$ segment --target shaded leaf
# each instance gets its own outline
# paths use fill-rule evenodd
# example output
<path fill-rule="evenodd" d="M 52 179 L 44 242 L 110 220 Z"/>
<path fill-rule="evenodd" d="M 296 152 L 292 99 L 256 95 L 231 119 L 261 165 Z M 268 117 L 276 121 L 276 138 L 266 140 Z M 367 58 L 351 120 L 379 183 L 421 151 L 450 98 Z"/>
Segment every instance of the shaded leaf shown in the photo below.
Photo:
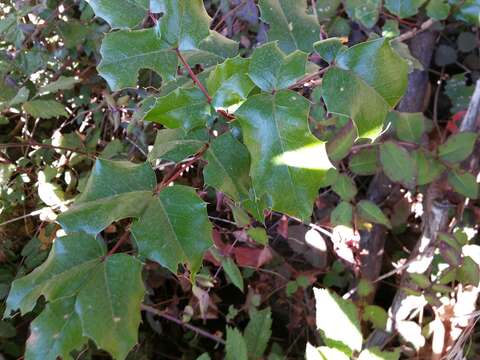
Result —
<path fill-rule="evenodd" d="M 428 16 L 436 20 L 443 20 L 447 18 L 449 14 L 450 10 L 450 5 L 448 1 L 449 0 L 430 0 L 427 5 L 426 7 L 427 13 Z"/>
<path fill-rule="evenodd" d="M 244 332 L 244 338 L 247 346 L 248 354 L 255 359 L 262 357 L 265 351 L 271 336 L 272 331 L 271 328 L 272 324 L 271 311 L 269 307 L 262 310 L 253 309 L 249 312 L 250 318 L 249 322 Z"/>
<path fill-rule="evenodd" d="M 372 28 L 378 20 L 379 12 L 380 10 L 381 0 L 366 0 L 359 3 L 355 0 L 345 0 L 345 8 L 348 15 L 352 20 L 359 22 L 368 28 Z"/>
<path fill-rule="evenodd" d="M 47 84 L 47 85 L 42 86 L 38 91 L 38 93 L 42 95 L 50 93 L 54 93 L 60 90 L 67 90 L 73 88 L 75 84 L 79 82 L 80 81 L 78 78 L 74 77 L 70 77 L 60 76 L 57 80 Z"/>
<path fill-rule="evenodd" d="M 246 343 L 242 335 L 238 329 L 234 328 L 227 327 L 226 352 L 226 360 L 248 360 Z"/>
<path fill-rule="evenodd" d="M 470 102 L 471 96 L 473 95 L 474 87 L 466 85 L 465 74 L 456 74 L 446 81 L 445 89 L 445 93 L 450 99 L 452 103 L 451 111 L 454 113 L 467 109 Z"/>
<path fill-rule="evenodd" d="M 225 272 L 232 283 L 239 289 L 243 292 L 244 291 L 244 287 L 243 278 L 241 273 L 239 269 L 235 263 L 232 258 L 227 257 L 222 261 L 222 265 Z"/>
<path fill-rule="evenodd" d="M 446 142 L 438 147 L 438 154 L 443 160 L 448 162 L 455 163 L 465 160 L 472 152 L 477 138 L 477 134 L 472 132 L 460 132 L 462 133 L 455 134 L 449 137 Z"/>
<path fill-rule="evenodd" d="M 416 143 L 420 143 L 422 136 L 425 132 L 427 128 L 425 119 L 422 113 L 406 113 L 394 111 L 389 114 L 388 119 L 393 125 L 398 139 L 403 141 Z"/>
<path fill-rule="evenodd" d="M 427 0 L 385 0 L 385 6 L 391 13 L 400 17 L 401 18 L 405 18 L 410 17 L 417 14 L 418 10 L 423 4 Z"/>
<path fill-rule="evenodd" d="M 384 172 L 392 181 L 401 183 L 407 187 L 411 187 L 415 185 L 416 175 L 416 165 L 414 160 L 410 155 L 408 151 L 402 147 L 391 141 L 388 141 L 380 145 L 380 159 Z"/>
<path fill-rule="evenodd" d="M 357 188 L 355 182 L 349 176 L 344 174 L 340 174 L 332 186 L 333 191 L 340 196 L 342 200 L 346 201 L 350 201 L 356 196 L 357 192 Z"/>
<path fill-rule="evenodd" d="M 478 184 L 475 177 L 471 174 L 457 169 L 454 169 L 448 172 L 448 183 L 452 186 L 455 191 L 464 196 L 475 200 L 478 196 Z"/>
<path fill-rule="evenodd" d="M 333 161 L 339 161 L 348 155 L 357 137 L 357 131 L 352 121 L 350 119 L 347 124 L 331 139 L 327 142 L 326 147 L 329 158 Z"/>
<path fill-rule="evenodd" d="M 334 227 L 335 226 L 340 225 L 351 226 L 353 218 L 353 207 L 350 203 L 343 201 L 336 206 L 336 207 L 331 213 L 330 217 L 330 221 Z"/>
<path fill-rule="evenodd" d="M 46 119 L 63 116 L 68 116 L 64 105 L 54 100 L 31 100 L 24 103 L 23 106 L 23 110 L 33 117 L 36 118 Z"/>
<path fill-rule="evenodd" d="M 446 167 L 432 156 L 424 151 L 420 149 L 412 153 L 415 160 L 417 167 L 417 185 L 424 185 L 429 183 L 437 179 L 445 171 Z"/>
<path fill-rule="evenodd" d="M 381 209 L 377 205 L 370 201 L 366 200 L 362 200 L 357 204 L 356 209 L 358 215 L 363 219 L 370 222 L 380 224 L 385 226 L 390 229 L 391 227 L 390 221 L 388 219 L 383 213 Z"/>
<path fill-rule="evenodd" d="M 314 43 L 314 48 L 317 53 L 326 61 L 330 63 L 334 60 L 339 52 L 344 50 L 347 48 L 343 44 L 341 39 L 336 37 L 331 37 Z M 321 2 L 317 2 L 318 5 Z"/>
<path fill-rule="evenodd" d="M 350 158 L 349 165 L 350 170 L 354 173 L 360 175 L 372 175 L 376 173 L 378 165 L 378 157 L 376 148 L 366 148 L 368 149 L 363 149 L 356 153 Z"/>

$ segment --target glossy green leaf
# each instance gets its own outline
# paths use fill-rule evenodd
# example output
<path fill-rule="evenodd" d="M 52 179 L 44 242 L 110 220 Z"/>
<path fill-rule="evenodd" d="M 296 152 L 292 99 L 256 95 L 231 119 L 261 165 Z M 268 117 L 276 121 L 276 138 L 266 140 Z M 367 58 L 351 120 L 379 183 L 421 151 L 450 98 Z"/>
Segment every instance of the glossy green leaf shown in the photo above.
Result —
<path fill-rule="evenodd" d="M 406 113 L 394 111 L 389 114 L 388 119 L 393 125 L 396 135 L 398 139 L 403 141 L 416 143 L 420 143 L 421 139 L 427 128 L 426 121 L 422 113 Z"/>
<path fill-rule="evenodd" d="M 471 174 L 457 169 L 454 169 L 448 172 L 448 183 L 452 186 L 455 191 L 464 196 L 475 200 L 478 196 L 478 184 L 475 177 Z"/>
<path fill-rule="evenodd" d="M 434 158 L 434 157 L 422 150 L 418 150 L 412 153 L 413 156 L 417 165 L 417 185 L 424 185 L 429 183 L 435 180 L 442 175 L 446 168 L 443 164 Z"/>
<path fill-rule="evenodd" d="M 150 7 L 152 12 L 165 14 L 159 19 L 159 30 L 162 40 L 181 51 L 195 49 L 199 46 L 200 42 L 210 34 L 209 26 L 211 20 L 204 7 L 202 0 L 150 0 Z"/>
<path fill-rule="evenodd" d="M 42 359 L 55 360 L 57 355 L 64 355 L 84 343 L 85 336 L 92 339 L 99 347 L 109 352 L 117 359 L 124 359 L 137 341 L 138 328 L 140 324 L 140 305 L 144 295 L 144 287 L 141 275 L 142 264 L 132 257 L 124 254 L 116 254 L 103 259 L 106 252 L 103 243 L 94 237 L 81 233 L 76 233 L 65 237 L 57 238 L 47 260 L 30 274 L 14 281 L 7 303 L 6 315 L 18 308 L 24 313 L 31 311 L 39 297 L 43 295 L 48 302 L 45 312 L 32 323 L 32 334 L 28 342 L 27 354 L 31 354 L 31 359 Z"/>
<path fill-rule="evenodd" d="M 358 175 L 372 175 L 376 173 L 378 166 L 378 156 L 376 148 L 367 148 L 361 150 L 356 153 L 350 158 L 349 167 L 352 172 Z"/>
<path fill-rule="evenodd" d="M 306 99 L 291 91 L 280 91 L 274 94 L 261 94 L 250 97 L 240 108 L 236 113 L 243 131 L 244 141 L 251 154 L 251 168 L 250 173 L 253 183 L 253 187 L 258 198 L 266 194 L 273 209 L 305 220 L 310 217 L 312 210 L 312 205 L 327 170 L 332 167 L 325 150 L 325 144 L 317 139 L 310 133 L 307 122 L 309 105 Z"/>
<path fill-rule="evenodd" d="M 359 136 L 363 138 L 376 138 L 381 131 L 388 113 L 398 102 L 406 90 L 408 67 L 406 63 L 390 46 L 386 39 L 381 38 L 356 45 L 338 54 L 336 60 L 336 65 L 325 74 L 323 80 L 323 96 L 329 112 L 351 117 L 357 127 Z"/>
<path fill-rule="evenodd" d="M 347 48 L 343 44 L 341 38 L 334 37 L 323 40 L 314 43 L 314 48 L 317 53 L 326 61 L 330 63 L 334 60 L 339 52 L 344 50 Z"/>
<path fill-rule="evenodd" d="M 155 122 L 163 125 L 168 128 L 182 128 L 188 131 L 205 125 L 211 113 L 211 109 L 204 94 L 197 88 L 179 88 L 165 96 L 158 98 L 155 104 L 145 115 L 144 120 Z"/>
<path fill-rule="evenodd" d="M 239 57 L 234 57 L 236 58 L 226 60 L 224 63 L 217 65 L 213 71 L 209 75 L 207 82 L 207 89 L 212 99 L 212 105 L 217 108 L 221 108 L 226 109 L 233 106 L 233 111 L 243 102 L 245 101 L 248 95 L 254 87 L 253 83 L 247 75 L 249 66 L 250 60 Z"/>
<path fill-rule="evenodd" d="M 411 187 L 415 185 L 416 175 L 416 165 L 414 160 L 408 151 L 402 147 L 391 141 L 388 141 L 380 145 L 380 160 L 384 172 L 392 181 L 400 183 L 407 187 Z"/>
<path fill-rule="evenodd" d="M 326 345 L 333 347 L 338 347 L 334 344 L 340 344 L 347 347 L 350 355 L 355 351 L 361 351 L 363 340 L 356 306 L 350 301 L 343 299 L 334 292 L 324 289 L 313 288 L 314 292 L 316 304 L 316 324 Z"/>
<path fill-rule="evenodd" d="M 23 110 L 33 117 L 36 118 L 46 119 L 63 116 L 68 116 L 67 112 L 64 105 L 54 100 L 31 100 L 23 103 Z"/>
<path fill-rule="evenodd" d="M 148 156 L 148 160 L 152 162 L 158 159 L 180 162 L 189 156 L 194 154 L 200 150 L 208 141 L 208 135 L 206 129 L 200 129 L 196 131 L 187 132 L 180 128 L 175 129 L 163 129 L 158 131 L 156 137 L 154 145 Z"/>
<path fill-rule="evenodd" d="M 350 119 L 347 124 L 331 139 L 327 142 L 326 147 L 329 158 L 333 161 L 339 161 L 346 157 L 349 153 L 357 137 L 357 131 L 352 121 Z"/>
<path fill-rule="evenodd" d="M 243 292 L 244 291 L 244 287 L 243 278 L 241 272 L 238 267 L 235 263 L 232 258 L 228 257 L 229 258 L 225 258 L 222 262 L 222 265 L 225 272 L 232 283 L 239 289 Z"/>
<path fill-rule="evenodd" d="M 427 0 L 386 0 L 384 5 L 387 9 L 389 11 L 393 14 L 398 16 L 401 18 L 405 18 L 410 17 L 417 14 L 418 10 Z"/>
<path fill-rule="evenodd" d="M 210 31 L 210 35 L 202 40 L 196 49 L 184 50 L 183 49 L 182 54 L 190 65 L 192 67 L 198 64 L 202 64 L 205 68 L 222 62 L 229 58 L 235 57 L 238 53 L 238 43 L 233 40 L 229 39 L 215 31 Z"/>
<path fill-rule="evenodd" d="M 309 53 L 312 51 L 312 44 L 319 40 L 320 26 L 315 16 L 307 13 L 307 2 L 303 0 L 300 1 L 296 0 L 260 0 L 259 5 L 261 12 L 261 17 L 263 21 L 269 24 L 269 29 L 267 36 L 269 41 L 278 41 L 279 46 L 284 52 L 288 54 L 296 50 L 300 50 Z"/>
<path fill-rule="evenodd" d="M 436 20 L 443 20 L 447 18 L 449 14 L 450 10 L 450 5 L 448 1 L 449 0 L 430 0 L 427 5 L 426 7 L 427 13 L 428 16 Z"/>
<path fill-rule="evenodd" d="M 242 335 L 239 330 L 235 328 L 227 327 L 227 334 L 226 345 L 225 349 L 226 353 L 225 360 L 248 360 L 246 343 Z"/>
<path fill-rule="evenodd" d="M 305 67 L 307 59 L 307 54 L 298 50 L 293 52 L 286 56 L 280 49 L 276 42 L 270 42 L 255 49 L 251 57 L 248 74 L 254 83 L 264 91 L 271 92 L 276 90 L 285 89 L 294 84 L 298 80 L 304 76 L 305 72 Z"/>
<path fill-rule="evenodd" d="M 100 74 L 107 82 L 112 90 L 117 90 L 128 87 L 132 88 L 136 87 L 139 69 L 150 69 L 158 73 L 165 80 L 172 80 L 176 74 L 178 61 L 176 53 L 172 50 L 171 45 L 160 39 L 159 39 L 153 28 L 143 30 L 131 31 L 122 30 L 114 32 L 108 33 L 103 40 L 100 50 L 102 56 L 102 60 L 97 68 Z"/>
<path fill-rule="evenodd" d="M 263 355 L 266 349 L 272 333 L 271 329 L 272 325 L 271 311 L 269 307 L 262 310 L 253 309 L 249 312 L 250 320 L 244 332 L 244 338 L 246 343 L 249 356 L 255 359 L 261 358 Z"/>
<path fill-rule="evenodd" d="M 332 20 L 330 19 L 334 18 L 337 11 L 341 3 L 341 0 L 318 0 L 314 2 L 316 3 L 318 20 L 322 22 Z"/>
<path fill-rule="evenodd" d="M 477 134 L 472 132 L 462 132 L 450 136 L 444 144 L 440 145 L 438 149 L 438 153 L 441 159 L 448 162 L 453 163 L 457 163 L 464 160 L 472 153 L 475 143 L 477 139 Z"/>
<path fill-rule="evenodd" d="M 356 209 L 358 215 L 363 219 L 370 222 L 380 224 L 386 226 L 387 228 L 391 228 L 390 222 L 379 207 L 371 201 L 366 200 L 362 200 L 357 204 Z"/>
<path fill-rule="evenodd" d="M 339 195 L 343 201 L 349 201 L 353 199 L 357 193 L 357 189 L 354 180 L 348 176 L 344 174 L 340 174 L 332 186 L 333 191 Z"/>
<path fill-rule="evenodd" d="M 337 205 L 330 215 L 330 221 L 333 226 L 343 225 L 347 226 L 351 226 L 353 218 L 353 207 L 349 202 L 343 201 Z"/>
<path fill-rule="evenodd" d="M 225 193 L 234 200 L 239 202 L 249 197 L 249 190 L 251 183 L 248 173 L 250 166 L 250 157 L 247 148 L 232 136 L 231 133 L 225 133 L 213 141 L 204 158 L 208 163 L 203 172 L 206 184 L 213 187 L 218 190 Z"/>
<path fill-rule="evenodd" d="M 359 22 L 368 28 L 372 28 L 378 20 L 379 13 L 381 4 L 381 0 L 365 0 L 360 3 L 355 0 L 346 0 L 344 3 L 346 12 L 351 19 Z"/>
<path fill-rule="evenodd" d="M 123 2 L 121 7 L 115 0 L 87 0 L 88 3 L 92 8 L 97 16 L 103 18 L 113 29 L 123 29 L 132 28 L 140 24 L 148 12 L 149 0 L 130 0 Z"/>
<path fill-rule="evenodd" d="M 204 252 L 213 244 L 211 234 L 211 227 L 206 210 L 206 204 L 198 197 L 193 188 L 179 185 L 164 188 L 157 196 L 152 198 L 142 217 L 132 225 L 132 233 L 138 248 L 139 254 L 144 257 L 157 262 L 177 274 L 178 264 L 187 264 L 193 276 L 200 268 Z"/>

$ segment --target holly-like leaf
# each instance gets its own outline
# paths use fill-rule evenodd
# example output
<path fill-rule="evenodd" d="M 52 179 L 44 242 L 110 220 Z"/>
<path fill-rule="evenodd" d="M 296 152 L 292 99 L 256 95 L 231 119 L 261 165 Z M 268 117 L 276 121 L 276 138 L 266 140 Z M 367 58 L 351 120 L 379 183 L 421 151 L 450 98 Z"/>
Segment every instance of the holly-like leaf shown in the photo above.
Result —
<path fill-rule="evenodd" d="M 239 109 L 236 113 L 243 131 L 244 141 L 251 155 L 251 167 L 250 174 L 252 178 L 254 191 L 259 199 L 265 193 L 273 209 L 305 220 L 310 217 L 312 210 L 312 205 L 327 170 L 332 167 L 325 150 L 325 144 L 317 139 L 310 133 L 307 120 L 310 105 L 306 99 L 291 91 L 282 90 L 274 94 L 261 94 L 250 97 Z"/>
<path fill-rule="evenodd" d="M 165 14 L 159 20 L 159 30 L 162 39 L 172 47 L 177 48 L 182 51 L 194 49 L 198 48 L 200 42 L 210 34 L 209 26 L 211 20 L 206 11 L 203 4 L 203 0 L 150 0 L 150 8 L 153 13 L 161 13 Z"/>
<path fill-rule="evenodd" d="M 416 165 L 414 160 L 407 150 L 391 141 L 387 141 L 380 146 L 380 159 L 384 172 L 392 181 L 401 183 L 407 187 L 411 187 L 414 186 L 416 178 Z"/>
<path fill-rule="evenodd" d="M 336 65 L 325 74 L 323 80 L 323 96 L 329 112 L 351 117 L 357 127 L 359 136 L 363 138 L 369 138 L 373 139 L 378 136 L 381 131 L 388 113 L 397 103 L 405 92 L 407 83 L 408 65 L 390 46 L 386 39 L 381 38 L 359 44 L 339 53 L 336 58 Z"/>
<path fill-rule="evenodd" d="M 356 209 L 358 215 L 363 219 L 370 222 L 380 224 L 385 226 L 390 229 L 391 225 L 389 220 L 378 206 L 372 202 L 367 200 L 362 200 L 357 204 Z"/>
<path fill-rule="evenodd" d="M 249 70 L 248 74 L 254 83 L 264 91 L 271 92 L 276 90 L 285 89 L 292 85 L 305 74 L 305 67 L 307 59 L 307 54 L 298 50 L 293 52 L 287 56 L 281 51 L 276 42 L 270 42 L 255 49 L 250 61 Z"/>
<path fill-rule="evenodd" d="M 322 337 L 327 345 L 333 347 L 338 348 L 339 345 L 349 351 L 349 356 L 355 351 L 361 351 L 363 340 L 356 305 L 350 301 L 343 299 L 335 293 L 325 289 L 313 288 L 316 302 L 316 323 L 317 327 L 321 332 Z"/>
<path fill-rule="evenodd" d="M 138 329 L 141 320 L 140 305 L 144 295 L 144 287 L 141 275 L 142 263 L 127 254 L 116 254 L 103 259 L 106 253 L 104 244 L 94 237 L 83 233 L 77 233 L 57 238 L 47 260 L 30 274 L 14 281 L 7 302 L 6 315 L 18 308 L 24 313 L 31 311 L 39 297 L 43 295 L 48 302 L 45 312 L 32 325 L 32 333 L 27 344 L 27 353 L 32 354 L 31 359 L 40 359 L 55 360 L 59 354 L 68 358 L 68 352 L 79 347 L 87 337 L 91 339 L 101 348 L 109 352 L 117 359 L 124 359 L 133 346 L 137 343 Z"/>
<path fill-rule="evenodd" d="M 417 14 L 418 10 L 427 0 L 385 0 L 385 6 L 391 13 L 400 17 L 401 18 L 407 18 L 413 16 Z"/>
<path fill-rule="evenodd" d="M 153 148 L 148 155 L 148 160 L 151 162 L 158 159 L 162 159 L 177 162 L 181 161 L 200 150 L 208 141 L 208 135 L 206 129 L 200 129 L 196 131 L 186 132 L 182 129 L 178 128 L 176 129 L 163 129 L 158 131 Z"/>
<path fill-rule="evenodd" d="M 250 60 L 239 57 L 235 57 L 235 58 L 227 60 L 221 64 L 217 65 L 213 71 L 209 75 L 207 82 L 207 89 L 212 98 L 212 105 L 217 108 L 225 108 L 234 107 L 233 111 L 243 102 L 245 101 L 248 95 L 254 87 L 253 83 L 247 75 Z"/>
<path fill-rule="evenodd" d="M 201 265 L 203 254 L 212 244 L 211 227 L 206 210 L 206 204 L 198 197 L 193 188 L 179 185 L 164 188 L 157 196 L 152 197 L 150 202 L 143 215 L 132 225 L 132 233 L 138 248 L 139 254 L 144 257 L 157 262 L 176 274 L 179 264 L 188 264 L 193 277 Z"/>
<path fill-rule="evenodd" d="M 249 355 L 253 358 L 257 359 L 262 357 L 268 344 L 272 332 L 271 329 L 272 324 L 271 311 L 269 307 L 262 310 L 257 310 L 253 309 L 249 312 L 250 320 L 244 332 L 244 337 Z"/>
<path fill-rule="evenodd" d="M 475 177 L 471 174 L 467 172 L 462 171 L 458 169 L 454 169 L 448 173 L 448 183 L 453 187 L 455 191 L 464 196 L 475 200 L 478 196 L 478 184 L 476 181 Z"/>
<path fill-rule="evenodd" d="M 472 152 L 478 135 L 472 132 L 463 132 L 450 136 L 447 141 L 443 144 L 439 146 L 438 151 L 439 156 L 445 161 L 452 163 L 457 163 L 466 159 Z"/>
<path fill-rule="evenodd" d="M 312 52 L 312 44 L 319 40 L 320 27 L 318 22 L 314 15 L 307 14 L 307 2 L 303 0 L 260 0 L 259 4 L 262 20 L 269 24 L 269 30 L 267 34 L 269 42 L 277 40 L 281 49 L 288 54 L 296 50 L 301 50 L 308 53 Z"/>
<path fill-rule="evenodd" d="M 238 43 L 222 35 L 215 31 L 210 31 L 210 35 L 202 40 L 196 49 L 187 50 L 183 50 L 182 54 L 186 60 L 192 67 L 198 64 L 202 64 L 204 68 L 220 63 L 226 60 L 226 59 L 235 57 L 238 53 Z"/>
<path fill-rule="evenodd" d="M 145 115 L 144 120 L 155 122 L 163 125 L 168 128 L 182 128 L 188 131 L 205 125 L 211 113 L 211 108 L 204 94 L 196 87 L 194 88 L 179 88 L 165 96 L 158 98 L 155 104 Z"/>
<path fill-rule="evenodd" d="M 208 163 L 203 172 L 205 183 L 224 193 L 237 202 L 244 200 L 249 198 L 249 190 L 251 183 L 248 173 L 250 168 L 250 157 L 247 148 L 237 140 L 229 133 L 225 133 L 213 141 L 205 156 Z"/>
<path fill-rule="evenodd" d="M 368 148 L 361 150 L 355 154 L 350 158 L 349 167 L 352 172 L 359 175 L 372 175 L 376 173 L 378 166 L 378 156 L 376 148 Z"/>
<path fill-rule="evenodd" d="M 172 50 L 171 45 L 158 37 L 153 28 L 143 30 L 131 31 L 121 30 L 107 34 L 103 40 L 100 50 L 102 56 L 102 60 L 97 68 L 100 74 L 107 82 L 112 90 L 117 90 L 128 87 L 135 88 L 136 86 L 139 69 L 150 69 L 161 75 L 164 81 L 169 80 L 173 80 L 177 70 L 177 66 L 178 62 L 176 53 Z"/>
<path fill-rule="evenodd" d="M 336 37 L 325 39 L 314 43 L 314 48 L 317 53 L 326 61 L 330 63 L 334 60 L 339 52 L 344 50 L 347 48 L 343 44 L 341 39 Z"/>
<path fill-rule="evenodd" d="M 355 0 L 345 0 L 345 8 L 348 15 L 352 20 L 359 22 L 368 28 L 372 28 L 378 20 L 379 13 L 381 2 L 381 0 L 366 0 L 359 3 Z"/>
<path fill-rule="evenodd" d="M 140 24 L 148 12 L 149 0 L 130 0 L 122 2 L 121 6 L 119 6 L 118 2 L 114 0 L 87 0 L 88 4 L 90 5 L 97 16 L 102 18 L 114 29 L 125 29 L 132 28 Z"/>

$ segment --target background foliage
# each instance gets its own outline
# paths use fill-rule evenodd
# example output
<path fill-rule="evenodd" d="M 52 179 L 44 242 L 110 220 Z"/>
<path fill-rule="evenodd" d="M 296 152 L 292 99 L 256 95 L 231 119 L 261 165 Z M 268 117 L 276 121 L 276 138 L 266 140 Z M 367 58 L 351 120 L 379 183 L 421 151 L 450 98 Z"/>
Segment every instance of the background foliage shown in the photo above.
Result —
<path fill-rule="evenodd" d="M 477 301 L 480 290 L 480 248 L 478 242 L 478 120 L 480 108 L 479 0 L 342 0 L 130 0 L 9 1 L 0 3 L 0 295 L 3 318 L 0 322 L 0 359 L 69 359 L 274 359 L 292 358 L 325 359 L 474 358 L 478 352 Z"/>

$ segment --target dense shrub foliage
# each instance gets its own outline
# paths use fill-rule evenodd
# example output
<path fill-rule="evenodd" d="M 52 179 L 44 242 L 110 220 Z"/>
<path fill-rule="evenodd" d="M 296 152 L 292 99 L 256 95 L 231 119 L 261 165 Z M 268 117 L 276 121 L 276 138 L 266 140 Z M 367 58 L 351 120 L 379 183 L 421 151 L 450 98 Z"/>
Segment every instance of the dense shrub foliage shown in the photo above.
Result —
<path fill-rule="evenodd" d="M 476 305 L 480 291 L 480 248 L 477 225 L 480 214 L 477 179 L 480 155 L 477 144 L 480 116 L 479 48 L 480 2 L 476 0 L 53 0 L 7 1 L 0 3 L 0 288 L 4 318 L 0 323 L 0 358 L 51 359 L 227 359 L 232 360 L 301 358 L 314 359 L 475 359 L 478 352 Z"/>

